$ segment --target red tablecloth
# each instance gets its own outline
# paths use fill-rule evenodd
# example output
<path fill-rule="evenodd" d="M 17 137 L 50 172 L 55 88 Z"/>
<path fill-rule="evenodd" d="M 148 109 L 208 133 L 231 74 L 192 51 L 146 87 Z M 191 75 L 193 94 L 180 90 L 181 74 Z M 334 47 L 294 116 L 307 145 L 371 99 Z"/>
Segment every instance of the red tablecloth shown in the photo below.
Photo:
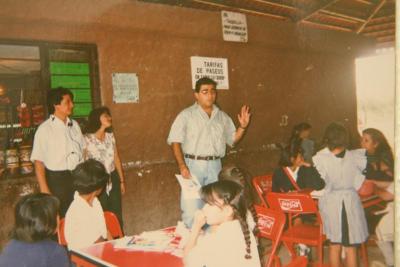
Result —
<path fill-rule="evenodd" d="M 95 244 L 87 248 L 71 251 L 71 256 L 73 260 L 77 257 L 88 263 L 86 266 L 103 266 L 136 267 L 183 267 L 183 262 L 181 258 L 165 252 L 141 251 L 125 249 L 117 249 L 113 247 L 116 240 Z"/>

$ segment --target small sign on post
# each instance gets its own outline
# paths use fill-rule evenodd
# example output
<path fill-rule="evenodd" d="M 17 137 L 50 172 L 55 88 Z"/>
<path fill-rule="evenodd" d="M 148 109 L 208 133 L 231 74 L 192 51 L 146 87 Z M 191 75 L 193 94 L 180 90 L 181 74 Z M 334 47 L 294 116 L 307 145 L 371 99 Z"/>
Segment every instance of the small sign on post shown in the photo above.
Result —
<path fill-rule="evenodd" d="M 224 41 L 241 42 L 247 42 L 248 40 L 247 25 L 246 17 L 244 14 L 233 12 L 225 11 L 221 11 L 222 24 L 223 38 Z"/>
<path fill-rule="evenodd" d="M 203 77 L 208 77 L 214 80 L 217 84 L 217 89 L 229 89 L 228 70 L 228 66 L 227 59 L 223 58 L 201 57 L 196 56 L 192 56 L 191 59 L 192 83 L 192 88 L 194 89 L 197 80 Z"/>

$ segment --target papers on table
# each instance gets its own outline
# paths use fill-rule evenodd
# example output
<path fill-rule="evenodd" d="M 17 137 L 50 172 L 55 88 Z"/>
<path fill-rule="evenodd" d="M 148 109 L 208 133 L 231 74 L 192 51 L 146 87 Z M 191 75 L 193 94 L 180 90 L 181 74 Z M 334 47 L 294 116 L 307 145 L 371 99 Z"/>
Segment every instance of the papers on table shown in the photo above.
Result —
<path fill-rule="evenodd" d="M 143 232 L 142 234 L 129 237 L 129 236 L 116 240 L 115 241 L 114 248 L 117 249 L 136 250 L 141 251 L 171 252 L 178 246 L 180 238 L 175 235 L 174 231 L 156 230 L 158 231 Z"/>
<path fill-rule="evenodd" d="M 200 194 L 199 194 L 201 186 L 196 176 L 192 175 L 192 177 L 188 179 L 184 178 L 181 174 L 177 174 L 175 175 L 181 187 L 182 193 L 182 198 L 185 199 L 198 199 L 200 198 Z"/>

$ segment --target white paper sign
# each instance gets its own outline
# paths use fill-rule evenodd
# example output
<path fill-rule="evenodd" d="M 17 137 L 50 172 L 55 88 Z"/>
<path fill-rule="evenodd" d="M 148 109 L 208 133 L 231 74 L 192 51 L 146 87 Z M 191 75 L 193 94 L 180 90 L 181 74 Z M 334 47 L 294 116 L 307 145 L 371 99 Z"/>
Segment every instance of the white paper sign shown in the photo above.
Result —
<path fill-rule="evenodd" d="M 113 99 L 114 103 L 139 103 L 139 87 L 138 78 L 135 73 L 113 73 L 112 75 L 113 95 Z"/>
<path fill-rule="evenodd" d="M 228 64 L 227 59 L 223 58 L 200 57 L 194 56 L 191 59 L 192 83 L 192 88 L 195 89 L 195 84 L 197 80 L 203 77 L 208 77 L 214 80 L 217 84 L 217 89 L 229 89 L 228 70 Z"/>
<path fill-rule="evenodd" d="M 222 25 L 223 36 L 223 40 L 227 41 L 240 42 L 247 42 L 248 39 L 247 26 L 246 16 L 244 14 L 226 11 L 221 11 Z"/>

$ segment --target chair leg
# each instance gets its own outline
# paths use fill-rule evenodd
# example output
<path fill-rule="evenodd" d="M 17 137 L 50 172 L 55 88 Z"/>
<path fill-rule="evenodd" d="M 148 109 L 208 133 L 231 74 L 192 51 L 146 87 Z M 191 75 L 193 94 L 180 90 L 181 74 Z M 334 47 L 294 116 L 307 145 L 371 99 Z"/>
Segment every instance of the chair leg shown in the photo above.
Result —
<path fill-rule="evenodd" d="M 364 267 L 368 267 L 369 265 L 367 249 L 367 242 L 369 241 L 367 241 L 361 244 L 361 256 L 363 264 Z"/>
<path fill-rule="evenodd" d="M 292 260 L 296 258 L 297 254 L 296 256 L 296 252 L 294 248 L 294 243 L 290 242 L 283 242 L 283 243 L 288 250 Z"/>

